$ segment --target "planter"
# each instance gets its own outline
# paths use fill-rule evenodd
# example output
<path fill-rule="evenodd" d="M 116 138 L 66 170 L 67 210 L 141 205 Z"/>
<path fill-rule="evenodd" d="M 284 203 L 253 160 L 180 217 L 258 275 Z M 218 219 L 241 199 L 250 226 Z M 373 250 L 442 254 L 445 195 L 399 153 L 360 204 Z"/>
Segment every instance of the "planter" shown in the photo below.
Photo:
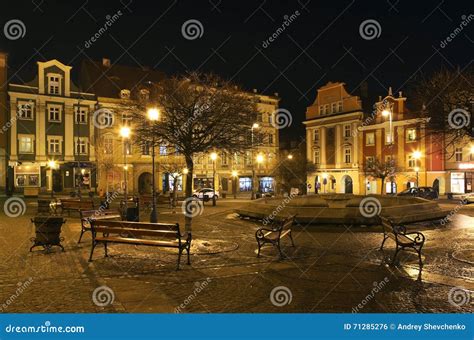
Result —
<path fill-rule="evenodd" d="M 41 216 L 37 216 L 31 220 L 35 225 L 35 232 L 36 236 L 31 240 L 35 243 L 31 246 L 30 251 L 37 246 L 43 246 L 44 249 L 50 250 L 52 246 L 59 246 L 64 252 L 64 248 L 61 244 L 61 241 L 65 239 L 60 236 L 62 225 L 67 221 L 60 217 Z"/>

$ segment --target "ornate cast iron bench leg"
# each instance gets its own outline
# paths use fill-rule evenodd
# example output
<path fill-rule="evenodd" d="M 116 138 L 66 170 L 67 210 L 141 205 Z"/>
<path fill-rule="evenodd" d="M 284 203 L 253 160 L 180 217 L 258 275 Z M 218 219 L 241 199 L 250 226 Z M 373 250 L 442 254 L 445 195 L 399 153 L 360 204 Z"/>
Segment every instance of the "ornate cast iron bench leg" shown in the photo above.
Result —
<path fill-rule="evenodd" d="M 90 262 L 92 262 L 92 258 L 94 250 L 97 244 L 97 242 L 93 241 L 90 254 L 89 261 Z"/>

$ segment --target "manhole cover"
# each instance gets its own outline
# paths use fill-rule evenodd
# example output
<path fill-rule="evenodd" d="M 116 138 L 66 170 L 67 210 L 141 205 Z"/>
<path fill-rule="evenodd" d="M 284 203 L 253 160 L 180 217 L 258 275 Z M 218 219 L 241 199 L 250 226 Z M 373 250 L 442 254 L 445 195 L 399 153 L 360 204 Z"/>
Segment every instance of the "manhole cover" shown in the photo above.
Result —
<path fill-rule="evenodd" d="M 472 264 L 474 264 L 474 249 L 464 249 L 466 250 L 461 250 L 453 252 L 452 255 L 453 258 L 458 261 L 467 263 Z"/>

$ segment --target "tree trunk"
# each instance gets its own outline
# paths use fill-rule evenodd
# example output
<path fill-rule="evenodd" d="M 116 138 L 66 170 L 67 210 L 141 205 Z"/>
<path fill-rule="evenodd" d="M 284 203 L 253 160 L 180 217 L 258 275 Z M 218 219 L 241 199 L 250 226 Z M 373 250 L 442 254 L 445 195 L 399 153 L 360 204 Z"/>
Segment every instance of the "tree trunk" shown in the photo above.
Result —
<path fill-rule="evenodd" d="M 186 167 L 187 165 L 188 172 L 186 176 L 186 183 L 185 198 L 189 198 L 192 197 L 192 192 L 193 170 L 193 162 L 192 155 L 187 155 L 185 156 L 186 162 Z M 185 231 L 191 233 L 192 229 L 192 217 L 190 216 L 186 216 L 185 214 Z"/>
<path fill-rule="evenodd" d="M 384 186 L 385 178 L 381 178 L 381 195 L 384 195 Z"/>
<path fill-rule="evenodd" d="M 175 208 L 176 207 L 177 197 L 178 179 L 178 176 L 175 176 L 173 182 L 173 208 Z"/>

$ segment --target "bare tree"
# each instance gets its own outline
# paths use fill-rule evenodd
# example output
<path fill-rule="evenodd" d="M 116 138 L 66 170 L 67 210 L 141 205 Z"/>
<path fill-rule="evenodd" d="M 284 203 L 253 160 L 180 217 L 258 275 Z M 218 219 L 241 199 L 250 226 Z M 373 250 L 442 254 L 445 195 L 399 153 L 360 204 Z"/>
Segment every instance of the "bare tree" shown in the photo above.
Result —
<path fill-rule="evenodd" d="M 256 102 L 251 94 L 243 91 L 235 85 L 214 75 L 193 73 L 185 77 L 174 77 L 163 80 L 158 86 L 156 100 L 161 115 L 158 122 L 151 124 L 143 113 L 138 110 L 134 112 L 135 136 L 136 143 L 148 143 L 152 140 L 158 140 L 175 147 L 177 152 L 183 156 L 188 170 L 186 177 L 186 197 L 192 197 L 192 185 L 194 165 L 193 159 L 196 154 L 212 152 L 214 150 L 224 151 L 229 153 L 240 152 L 251 148 L 251 142 L 249 136 L 252 124 L 256 121 L 257 111 Z M 185 214 L 185 223 L 187 232 L 191 230 L 192 218 L 190 214 Z"/>
<path fill-rule="evenodd" d="M 414 104 L 418 108 L 422 108 L 419 115 L 430 118 L 427 127 L 427 132 L 426 136 L 432 135 L 436 139 L 443 138 L 445 150 L 454 150 L 453 146 L 457 144 L 462 144 L 469 137 L 474 137 L 474 118 L 472 114 L 472 110 L 474 101 L 474 67 L 469 67 L 464 69 L 448 70 L 446 69 L 440 70 L 428 76 L 422 74 L 415 80 L 411 91 Z M 451 158 L 454 153 L 445 155 L 446 158 Z"/>
<path fill-rule="evenodd" d="M 375 178 L 381 178 L 381 193 L 383 196 L 384 190 L 384 184 L 387 178 L 393 177 L 397 173 L 397 169 L 394 160 L 388 160 L 384 162 L 376 158 L 367 162 L 365 166 L 365 176 L 371 176 Z"/>

